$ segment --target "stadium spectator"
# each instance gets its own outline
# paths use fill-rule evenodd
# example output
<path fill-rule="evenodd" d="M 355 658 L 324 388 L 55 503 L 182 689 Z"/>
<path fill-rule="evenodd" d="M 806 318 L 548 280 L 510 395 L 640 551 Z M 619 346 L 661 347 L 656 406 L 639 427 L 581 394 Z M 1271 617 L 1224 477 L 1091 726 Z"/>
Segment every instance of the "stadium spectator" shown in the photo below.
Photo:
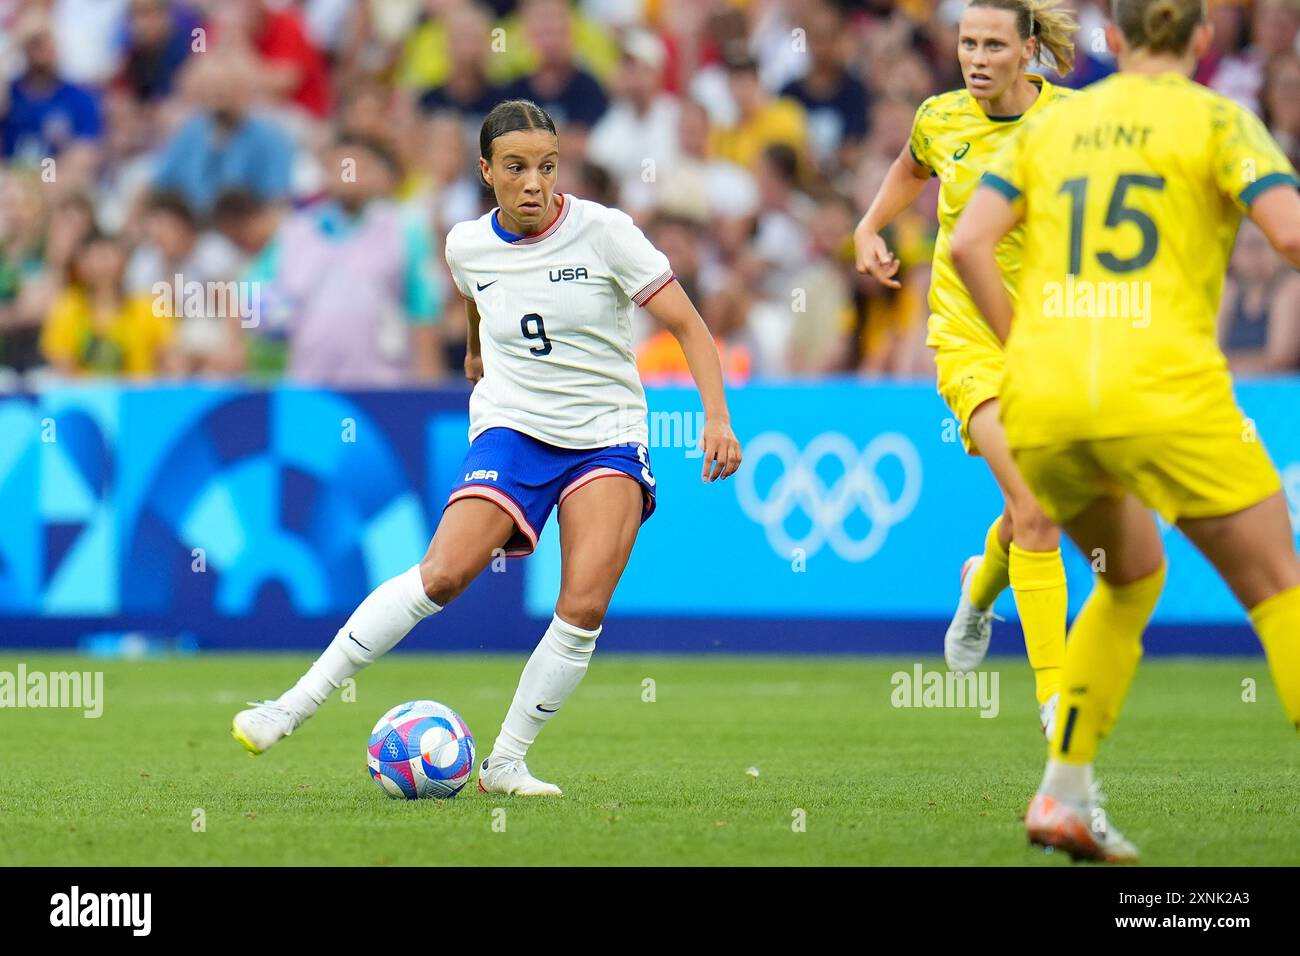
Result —
<path fill-rule="evenodd" d="M 292 103 L 314 118 L 323 119 L 330 113 L 331 91 L 326 61 L 309 36 L 298 9 L 292 4 L 269 3 L 264 0 L 222 0 L 214 8 L 213 39 L 215 43 L 231 46 L 239 53 L 252 52 L 261 64 L 255 75 L 262 92 L 267 93 L 273 102 Z"/>
<path fill-rule="evenodd" d="M 34 7 L 17 24 L 15 32 L 26 61 L 26 69 L 9 84 L 7 94 L 0 98 L 0 153 L 5 159 L 36 165 L 74 145 L 98 143 L 104 133 L 98 98 L 93 92 L 67 81 L 60 75 L 53 33 L 49 19 Z"/>
<path fill-rule="evenodd" d="M 0 368 L 9 370 L 2 384 L 12 384 L 13 373 L 22 373 L 43 363 L 39 349 L 39 334 L 44 311 L 33 302 L 32 285 L 45 270 L 45 255 L 49 250 L 45 240 L 46 216 L 46 194 L 37 186 L 37 175 L 31 171 L 0 171 Z"/>
<path fill-rule="evenodd" d="M 339 388 L 394 387 L 434 376 L 438 359 L 435 324 L 441 312 L 441 294 L 432 274 L 433 248 L 426 223 L 408 214 L 391 198 L 401 174 L 396 158 L 384 144 L 350 135 L 337 140 L 325 155 L 326 199 L 288 218 L 245 276 L 286 315 L 288 343 L 288 377 L 299 382 Z"/>
<path fill-rule="evenodd" d="M 178 195 L 157 193 L 150 201 L 143 222 L 144 241 L 137 245 L 127 264 L 125 284 L 128 294 L 148 296 L 155 302 L 181 303 L 181 314 L 172 316 L 176 319 L 175 367 L 182 374 L 234 374 L 243 366 L 238 349 L 238 316 L 228 308 L 225 314 L 207 312 L 206 305 L 211 301 L 226 303 L 234 301 L 226 297 L 215 298 L 207 293 L 233 281 L 241 271 L 241 258 L 234 244 L 216 231 L 202 230 L 192 211 Z M 197 296 L 189 291 L 200 287 L 205 295 Z"/>
<path fill-rule="evenodd" d="M 450 9 L 445 20 L 447 42 L 448 74 L 443 82 L 424 91 L 419 98 L 420 107 L 427 114 L 442 111 L 451 111 L 457 114 L 465 124 L 476 132 L 484 116 L 499 102 L 506 98 L 500 86 L 490 77 L 490 62 L 493 57 L 490 37 L 491 21 L 484 9 L 470 2 Z"/>
<path fill-rule="evenodd" d="M 1263 94 L 1264 116 L 1270 128 L 1270 132 L 1287 154 L 1294 166 L 1300 169 L 1300 53 L 1280 54 L 1272 60 L 1268 69 Z"/>
<path fill-rule="evenodd" d="M 485 195 L 481 183 L 470 171 L 469 159 L 473 154 L 458 114 L 440 111 L 423 122 L 409 166 L 404 200 L 416 215 L 425 218 L 434 236 L 441 237 L 457 222 L 475 218 L 483 213 Z"/>
<path fill-rule="evenodd" d="M 8 183 L 6 213 L 13 212 L 12 265 L 19 269 L 6 331 L 5 364 L 19 372 L 29 372 L 46 364 L 40 345 L 40 332 L 57 297 L 70 280 L 79 251 L 95 229 L 93 203 L 83 194 L 71 194 L 55 200 L 53 193 L 35 189 L 36 174 L 25 171 L 14 171 L 9 174 L 17 178 Z M 24 189 L 26 200 L 36 202 L 38 207 L 22 210 L 19 197 L 12 195 L 14 189 Z"/>
<path fill-rule="evenodd" d="M 1214 27 L 1214 40 L 1210 51 L 1199 64 L 1194 79 L 1256 112 L 1260 110 L 1259 94 L 1263 81 L 1266 59 L 1257 44 L 1252 44 L 1250 27 L 1251 11 L 1249 0 L 1220 0 L 1210 5 L 1210 20 Z M 1269 0 L 1258 0 L 1262 4 Z"/>
<path fill-rule="evenodd" d="M 726 62 L 729 92 L 735 105 L 737 118 L 733 126 L 714 129 L 711 145 L 712 154 L 751 170 L 763 150 L 768 146 L 779 143 L 790 147 L 801 157 L 807 150 L 806 120 L 803 107 L 793 99 L 772 97 L 759 82 L 757 61 L 746 53 L 733 51 Z"/>
<path fill-rule="evenodd" d="M 1230 263 L 1230 273 L 1225 285 L 1219 316 L 1220 341 L 1235 374 L 1279 374 L 1300 369 L 1300 277 L 1274 250 L 1258 227 L 1248 221 L 1243 223 Z"/>
<path fill-rule="evenodd" d="M 608 105 L 607 97 L 599 81 L 579 65 L 575 54 L 573 14 L 565 0 L 525 0 L 521 13 L 523 30 L 537 57 L 536 67 L 528 74 L 506 86 L 502 98 L 525 98 L 534 101 L 552 116 L 566 142 L 573 144 L 574 135 L 583 137 L 605 113 Z M 581 142 L 570 146 L 581 154 Z"/>
<path fill-rule="evenodd" d="M 662 41 L 651 32 L 633 29 L 624 36 L 623 55 L 616 83 L 616 93 L 609 109 L 593 128 L 588 142 L 587 157 L 606 169 L 616 178 L 622 205 L 634 218 L 654 205 L 660 175 L 667 172 L 677 160 L 678 148 L 679 105 L 677 98 L 662 90 L 666 53 Z"/>
<path fill-rule="evenodd" d="M 130 0 L 125 56 L 117 81 L 140 104 L 153 104 L 171 95 L 179 71 L 192 51 L 195 41 L 193 31 L 201 25 L 198 15 L 188 7 L 172 0 Z"/>
<path fill-rule="evenodd" d="M 70 283 L 55 296 L 40 338 L 43 353 L 58 373 L 70 376 L 106 375 L 146 378 L 157 376 L 166 364 L 175 326 L 166 308 L 155 308 L 151 296 L 131 296 L 124 288 L 125 251 L 119 240 L 93 232 L 75 252 Z"/>
<path fill-rule="evenodd" d="M 249 260 L 261 253 L 271 241 L 278 230 L 281 221 L 282 209 L 279 205 L 262 201 L 248 191 L 232 190 L 221 194 L 214 203 L 211 214 L 212 225 L 237 251 L 245 260 Z"/>
<path fill-rule="evenodd" d="M 294 147 L 287 134 L 273 120 L 249 113 L 255 83 L 248 61 L 214 52 L 193 59 L 186 69 L 185 84 L 200 109 L 177 129 L 163 151 L 153 186 L 159 190 L 179 192 L 197 213 L 206 215 L 218 193 L 232 189 L 246 189 L 266 201 L 288 200 Z"/>
<path fill-rule="evenodd" d="M 802 103 L 807 114 L 809 137 L 813 158 L 826 174 L 852 165 L 855 153 L 866 135 L 870 99 L 866 87 L 846 66 L 846 38 L 842 13 L 829 4 L 820 2 L 810 6 L 805 16 L 808 70 L 802 77 L 789 83 L 781 91 L 781 95 Z"/>
<path fill-rule="evenodd" d="M 692 215 L 697 214 L 706 219 L 736 220 L 752 216 L 758 205 L 757 188 L 749 171 L 726 159 L 712 157 L 709 153 L 710 123 L 706 109 L 692 100 L 681 102 L 678 132 L 679 157 L 666 171 L 662 171 L 658 205 L 661 210 L 686 210 Z"/>
<path fill-rule="evenodd" d="M 808 239 L 809 259 L 791 278 L 792 289 L 799 291 L 799 298 L 792 303 L 792 327 L 788 338 L 786 366 L 790 374 L 798 376 L 820 376 L 849 370 L 843 328 L 852 306 L 852 231 L 859 215 L 850 199 L 829 190 L 819 197 L 809 221 Z"/>
<path fill-rule="evenodd" d="M 1073 67 L 1069 74 L 1059 78 L 1060 84 L 1078 89 L 1102 79 L 1116 71 L 1115 61 L 1106 44 L 1104 36 L 1104 26 L 1110 16 L 1109 11 L 1093 0 L 1081 0 L 1076 11 L 1077 26 L 1074 38 L 1075 58 Z M 1047 71 L 1051 80 L 1053 71 Z M 955 85 L 960 85 L 960 76 L 958 81 Z"/>
<path fill-rule="evenodd" d="M 680 216 L 660 215 L 652 222 L 648 233 L 655 244 L 673 263 L 674 275 L 694 301 L 701 301 L 701 314 L 713 335 L 718 348 L 725 380 L 731 385 L 741 385 L 750 379 L 753 370 L 752 341 L 745 328 L 743 315 L 726 296 L 715 296 L 710 290 L 701 248 L 701 222 Z M 637 369 L 646 382 L 660 385 L 683 384 L 690 381 L 690 372 L 683 351 L 671 332 L 656 325 L 637 347 Z M 643 310 L 637 316 L 649 316 Z"/>
<path fill-rule="evenodd" d="M 402 44 L 396 69 L 398 81 L 405 87 L 423 91 L 438 88 L 449 82 L 454 72 L 453 55 L 460 56 L 462 51 L 453 54 L 450 36 L 451 21 L 473 8 L 490 23 L 495 20 L 497 12 L 472 0 L 423 0 L 420 21 L 408 34 Z M 490 85 L 499 86 L 515 78 L 522 70 L 513 73 L 500 41 L 483 48 L 492 54 L 484 59 L 484 66 Z M 509 38 L 499 35 L 505 41 L 504 48 L 509 48 Z"/>
<path fill-rule="evenodd" d="M 810 262 L 811 246 L 808 226 L 815 210 L 813 202 L 801 191 L 797 153 L 788 144 L 776 143 L 765 148 L 755 164 L 759 203 L 755 230 L 746 251 L 757 259 L 758 285 L 761 300 L 749 317 L 749 325 L 760 344 L 761 368 L 777 374 L 788 374 L 787 356 L 794 319 L 798 309 L 806 307 L 807 290 L 797 286 L 796 277 Z"/>
<path fill-rule="evenodd" d="M 99 87 L 110 79 L 116 69 L 120 38 L 127 19 L 128 0 L 41 0 L 30 7 L 47 6 L 56 43 L 59 73 L 66 80 L 84 87 Z"/>
<path fill-rule="evenodd" d="M 1254 0 L 1251 36 L 1254 45 L 1268 62 L 1277 56 L 1300 53 L 1300 2 L 1296 0 Z"/>

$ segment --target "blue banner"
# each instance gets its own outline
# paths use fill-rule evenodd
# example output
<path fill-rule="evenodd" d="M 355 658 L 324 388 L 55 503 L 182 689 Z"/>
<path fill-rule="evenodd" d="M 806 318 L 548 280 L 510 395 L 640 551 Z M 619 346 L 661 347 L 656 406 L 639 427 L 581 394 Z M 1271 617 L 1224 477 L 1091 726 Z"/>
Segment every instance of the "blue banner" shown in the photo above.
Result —
<path fill-rule="evenodd" d="M 232 387 L 103 388 L 63 388 L 0 400 L 0 645 L 70 645 L 88 633 L 116 628 L 195 636 L 202 647 L 313 647 L 321 645 L 372 587 L 416 562 L 426 547 L 467 447 L 466 390 L 344 394 L 286 388 L 263 391 Z M 650 392 L 651 461 L 658 480 L 658 511 L 645 526 L 610 614 L 628 649 L 852 651 L 934 649 L 956 597 L 958 571 L 1002 506 L 988 469 L 962 451 L 954 419 L 930 386 L 837 382 L 744 388 L 731 393 L 733 424 L 744 445 L 745 465 L 727 483 L 704 484 L 697 444 L 704 421 L 693 389 Z M 440 647 L 496 649 L 530 647 L 554 603 L 561 572 L 554 516 L 534 556 L 491 569 L 439 620 Z M 1158 650 L 1250 650 L 1243 613 L 1208 565 L 1174 530 L 1165 529 L 1171 572 L 1157 616 Z M 1300 379 L 1241 384 L 1238 396 L 1285 478 L 1294 527 L 1300 527 Z M 1072 610 L 1087 596 L 1089 568 L 1067 548 Z M 995 649 L 1015 650 L 1015 628 L 1001 626 Z M 998 612 L 1013 619 L 1014 603 L 1004 594 Z"/>

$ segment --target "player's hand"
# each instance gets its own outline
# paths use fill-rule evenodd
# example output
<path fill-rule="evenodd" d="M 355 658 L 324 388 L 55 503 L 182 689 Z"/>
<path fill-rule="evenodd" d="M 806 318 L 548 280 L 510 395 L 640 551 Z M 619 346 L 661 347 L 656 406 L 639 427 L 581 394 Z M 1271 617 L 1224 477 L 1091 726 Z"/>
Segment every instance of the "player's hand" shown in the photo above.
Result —
<path fill-rule="evenodd" d="M 864 236 L 855 234 L 855 264 L 858 272 L 871 275 L 889 288 L 901 288 L 901 283 L 894 278 L 900 267 L 900 261 L 888 248 L 883 238 L 877 234 L 871 234 Z"/>
<path fill-rule="evenodd" d="M 705 425 L 702 436 L 704 453 L 702 480 L 710 482 L 729 477 L 737 470 L 741 463 L 741 447 L 729 424 L 710 420 Z"/>
<path fill-rule="evenodd" d="M 466 378 L 470 383 L 475 384 L 483 377 L 483 363 L 480 355 L 473 355 L 467 354 L 465 359 L 464 368 Z"/>

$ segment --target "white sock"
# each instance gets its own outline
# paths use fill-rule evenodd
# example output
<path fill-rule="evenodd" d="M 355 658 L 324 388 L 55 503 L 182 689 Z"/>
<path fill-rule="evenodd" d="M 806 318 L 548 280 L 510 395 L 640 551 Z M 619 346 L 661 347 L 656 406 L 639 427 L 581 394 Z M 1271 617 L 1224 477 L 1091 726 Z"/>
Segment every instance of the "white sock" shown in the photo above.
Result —
<path fill-rule="evenodd" d="M 1055 797 L 1080 806 L 1086 806 L 1092 802 L 1093 764 L 1075 764 L 1049 759 L 1040 790 Z"/>
<path fill-rule="evenodd" d="M 418 564 L 380 585 L 362 601 L 326 649 L 294 687 L 281 696 L 278 701 L 301 721 L 311 716 L 335 689 L 366 666 L 391 649 L 422 619 L 442 609 L 425 594 Z"/>
<path fill-rule="evenodd" d="M 492 754 L 522 760 L 544 725 L 577 687 L 585 674 L 601 628 L 589 631 L 576 627 L 555 616 L 524 668 L 517 690 L 493 747 Z"/>

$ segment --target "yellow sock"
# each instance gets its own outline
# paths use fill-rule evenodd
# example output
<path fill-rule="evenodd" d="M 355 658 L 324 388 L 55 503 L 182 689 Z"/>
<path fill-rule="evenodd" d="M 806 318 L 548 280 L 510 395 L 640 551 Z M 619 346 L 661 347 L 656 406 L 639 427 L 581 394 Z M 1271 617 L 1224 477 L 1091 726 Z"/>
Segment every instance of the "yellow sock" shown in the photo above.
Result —
<path fill-rule="evenodd" d="M 1056 735 L 1050 746 L 1051 758 L 1079 765 L 1093 762 L 1100 740 L 1110 732 L 1127 693 L 1142 654 L 1141 637 L 1158 601 L 1166 577 L 1164 564 L 1152 575 L 1123 587 L 1110 587 L 1098 574 L 1093 590 L 1070 630 L 1066 648 L 1061 701 L 1057 713 Z"/>
<path fill-rule="evenodd" d="M 1065 572 L 1059 548 L 1049 552 L 1032 552 L 1021 549 L 1013 542 L 1010 547 L 1009 574 L 1024 635 L 1028 659 L 1035 676 L 1036 696 L 1040 706 L 1060 690 L 1065 654 L 1065 641 L 1067 606 L 1067 589 Z"/>
<path fill-rule="evenodd" d="M 1275 686 L 1289 720 L 1300 732 L 1300 586 L 1295 586 L 1266 600 L 1249 611 L 1250 619 L 1264 647 Z"/>
<path fill-rule="evenodd" d="M 998 537 L 1002 516 L 999 516 L 992 524 L 986 536 L 985 549 L 982 561 L 972 577 L 970 595 L 972 603 L 981 610 L 986 610 L 991 607 L 996 599 L 1009 585 L 1009 553 L 1003 549 Z"/>

